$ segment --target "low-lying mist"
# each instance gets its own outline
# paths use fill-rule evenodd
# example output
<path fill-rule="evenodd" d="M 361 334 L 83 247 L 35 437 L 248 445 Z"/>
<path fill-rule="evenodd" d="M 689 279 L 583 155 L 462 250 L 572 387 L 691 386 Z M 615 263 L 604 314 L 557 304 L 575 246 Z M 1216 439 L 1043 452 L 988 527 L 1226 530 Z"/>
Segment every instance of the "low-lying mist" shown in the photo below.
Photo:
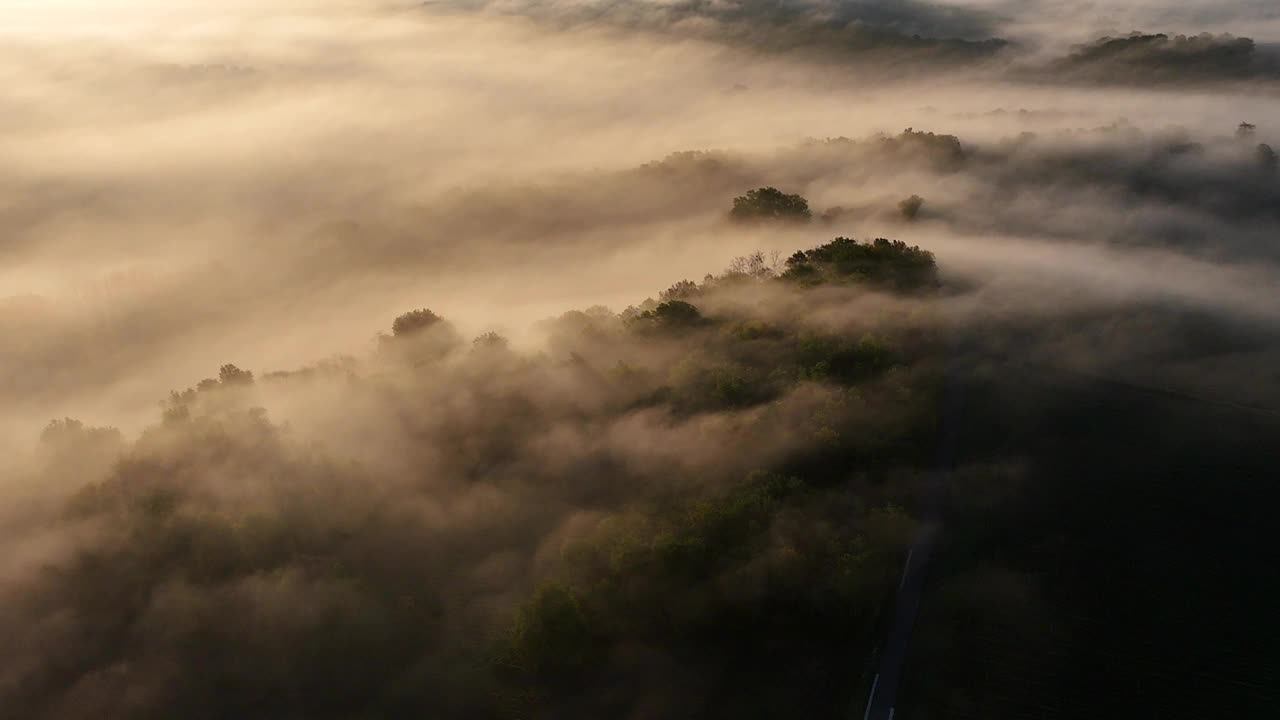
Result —
<path fill-rule="evenodd" d="M 995 383 L 1012 370 L 1071 374 L 1268 413 L 1280 408 L 1280 125 L 1280 74 L 1267 7 L 1154 7 L 1136 2 L 1068 29 L 1056 4 L 798 3 L 368 3 L 309 0 L 222 4 L 62 1 L 0 10 L 0 470 L 0 636 L 13 651 L 0 674 L 0 705 L 26 717 L 599 717 L 716 717 L 810 699 L 815 714 L 846 701 L 837 672 L 867 646 L 879 599 L 921 518 L 950 377 L 962 372 Z M 804 196 L 807 214 L 795 220 L 741 222 L 733 199 L 765 186 Z M 763 675 L 767 654 L 809 659 L 755 695 L 732 692 Z M 763 623 L 770 648 L 742 648 L 734 638 Z M 798 608 L 799 626 L 770 625 L 779 607 Z M 564 692 L 589 676 L 591 692 Z"/>

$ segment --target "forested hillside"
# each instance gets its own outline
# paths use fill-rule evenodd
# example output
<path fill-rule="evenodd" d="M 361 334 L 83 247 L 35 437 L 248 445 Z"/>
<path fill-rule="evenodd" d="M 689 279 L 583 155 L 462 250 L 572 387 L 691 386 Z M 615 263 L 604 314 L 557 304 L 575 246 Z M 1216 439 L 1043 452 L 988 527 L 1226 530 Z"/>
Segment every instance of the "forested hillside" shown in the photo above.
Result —
<path fill-rule="evenodd" d="M 496 333 L 465 342 L 447 320 L 424 308 L 398 317 L 369 363 L 334 363 L 259 377 L 234 365 L 167 400 L 160 420 L 129 445 L 114 432 L 59 420 L 44 433 L 49 473 L 67 482 L 101 473 L 53 515 L 54 532 L 71 534 L 65 562 L 29 580 L 20 612 L 5 618 L 4 634 L 34 651 L 8 673 L 4 703 L 26 717 L 72 717 L 104 706 L 141 717 L 178 711 L 185 717 L 401 717 L 418 715 L 588 717 L 640 710 L 670 716 L 745 716 L 839 712 L 858 688 L 849 679 L 879 641 L 878 624 L 914 531 L 913 506 L 933 454 L 944 328 L 926 302 L 939 288 L 933 255 L 900 242 L 839 239 L 772 265 L 762 254 L 741 258 L 724 274 L 675 284 L 655 299 L 616 314 L 600 307 L 570 312 L 546 323 L 547 353 L 517 353 Z M 272 421 L 272 406 L 314 403 L 319 396 L 329 406 L 303 430 Z M 308 438 L 321 425 L 332 446 Z"/>
<path fill-rule="evenodd" d="M 785 720 L 1280 719 L 1280 598 L 1274 530 L 1280 458 L 1280 23 L 1273 0 L 980 1 L 976 0 L 45 0 L 0 3 L 0 627 L 0 720 Z"/>

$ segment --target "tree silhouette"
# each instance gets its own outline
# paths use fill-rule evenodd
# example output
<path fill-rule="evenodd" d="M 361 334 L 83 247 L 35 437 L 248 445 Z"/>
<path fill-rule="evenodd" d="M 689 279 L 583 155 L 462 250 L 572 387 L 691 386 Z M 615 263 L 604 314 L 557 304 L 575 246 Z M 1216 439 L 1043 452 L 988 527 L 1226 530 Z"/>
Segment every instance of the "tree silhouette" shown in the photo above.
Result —
<path fill-rule="evenodd" d="M 475 338 L 472 343 L 475 350 L 480 351 L 501 351 L 509 349 L 509 341 L 497 332 L 489 331 Z"/>
<path fill-rule="evenodd" d="M 407 312 L 394 319 L 392 326 L 393 335 L 397 337 L 410 335 L 424 330 L 439 324 L 443 319 L 431 310 L 424 308 Z"/>
<path fill-rule="evenodd" d="M 219 380 L 222 385 L 248 385 L 253 383 L 254 379 L 252 372 L 244 370 L 242 370 L 233 364 L 226 364 L 220 368 L 219 375 Z"/>
<path fill-rule="evenodd" d="M 797 194 L 787 194 L 773 187 L 765 187 L 748 191 L 745 195 L 734 198 L 730 217 L 736 221 L 780 220 L 799 222 L 806 222 L 811 218 L 811 214 L 807 200 Z"/>
<path fill-rule="evenodd" d="M 909 197 L 901 201 L 898 205 L 900 211 L 903 217 L 909 221 L 916 220 L 925 202 L 922 197 L 913 194 Z"/>

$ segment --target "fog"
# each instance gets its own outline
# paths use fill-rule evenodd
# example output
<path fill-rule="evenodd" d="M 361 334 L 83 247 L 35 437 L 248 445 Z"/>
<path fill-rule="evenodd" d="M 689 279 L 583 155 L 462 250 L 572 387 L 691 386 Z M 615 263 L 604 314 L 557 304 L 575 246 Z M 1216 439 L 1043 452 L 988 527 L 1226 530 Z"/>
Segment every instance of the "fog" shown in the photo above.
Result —
<path fill-rule="evenodd" d="M 306 532 L 361 532 L 374 516 L 391 524 L 343 557 L 394 577 L 391 556 L 420 554 L 423 565 L 409 573 L 446 593 L 435 611 L 478 633 L 553 565 L 556 543 L 620 508 L 672 492 L 661 479 L 699 477 L 699 492 L 812 447 L 789 423 L 840 396 L 820 385 L 780 391 L 769 407 L 721 412 L 626 410 L 662 383 L 638 380 L 630 398 L 555 364 L 582 361 L 602 372 L 619 362 L 681 377 L 687 342 L 559 342 L 554 317 L 595 306 L 599 333 L 621 332 L 617 314 L 683 279 L 699 280 L 756 251 L 782 258 L 840 237 L 898 239 L 936 254 L 943 290 L 925 300 L 876 291 L 831 294 L 807 308 L 775 288 L 740 297 L 710 291 L 704 315 L 738 319 L 742 306 L 782 308 L 760 317 L 802 332 L 973 332 L 993 355 L 1251 406 L 1279 407 L 1280 184 L 1273 147 L 1280 147 L 1280 18 L 1270 3 L 1056 2 L 669 3 L 46 0 L 0 6 L 0 392 L 0 492 L 11 495 L 0 533 L 13 541 L 0 570 L 5 631 L 36 623 L 22 638 L 29 663 L 0 674 L 0 693 L 41 717 L 75 717 L 112 695 L 111 717 L 145 717 L 194 701 L 206 687 L 175 701 L 163 687 L 183 673 L 167 640 L 133 638 L 131 660 L 76 646 L 74 621 L 30 608 L 31 599 L 73 593 L 35 579 L 40 565 L 71 563 L 81 546 L 127 546 L 129 532 L 102 518 L 65 520 L 56 508 L 88 482 L 189 472 L 191 496 L 226 515 L 307 513 Z M 176 627 L 248 613 L 264 624 L 286 623 L 285 605 L 315 592 L 340 608 L 359 591 L 321 584 L 312 568 L 281 562 L 282 575 L 239 574 L 208 596 L 193 592 L 191 576 L 167 576 L 145 611 Z M 161 421 L 163 400 L 232 364 L 255 373 L 259 383 L 229 405 L 266 411 L 212 430 L 225 452 L 204 457 Z M 446 318 L 462 347 L 488 331 L 509 339 L 512 355 L 484 359 L 454 347 L 440 372 L 418 378 L 387 334 L 399 314 L 424 306 Z M 727 219 L 734 196 L 767 185 L 806 197 L 815 219 L 806 225 L 741 225 Z M 121 431 L 70 465 L 51 466 L 40 433 L 62 417 Z M 426 658 L 368 653 L 380 662 L 413 664 L 416 678 L 447 665 L 466 634 L 453 628 L 431 636 Z M 896 413 L 889 379 L 836 415 L 861 430 Z M 1192 36 L 1109 47 L 1085 45 L 1137 32 Z M 377 488 L 340 511 L 327 506 L 365 482 Z M 563 476 L 609 475 L 604 486 L 562 484 Z M 909 218 L 898 204 L 914 194 L 924 202 Z M 452 712 L 470 702 L 462 692 L 441 702 Z M 546 418 L 546 427 L 525 427 L 526 413 Z"/>
<path fill-rule="evenodd" d="M 622 179 L 613 181 L 617 196 L 592 195 L 588 220 L 557 208 L 597 181 L 684 149 L 770 154 L 812 137 L 861 137 L 915 126 L 958 135 L 970 147 L 1022 132 L 1102 126 L 1121 118 L 1151 132 L 1173 124 L 1197 135 L 1229 133 L 1237 121 L 1265 119 L 1275 107 L 1271 98 L 1213 93 L 1024 87 L 979 77 L 934 84 L 927 77 L 861 80 L 857 64 L 816 66 L 696 37 L 635 32 L 603 22 L 554 27 L 505 13 L 440 12 L 416 7 L 322 2 L 154 5 L 141 3 L 7 5 L 3 51 L 6 56 L 3 285 L 13 304 L 48 310 L 36 333 L 51 336 L 40 371 L 86 376 L 75 406 L 116 387 L 135 407 L 150 402 L 156 385 L 180 385 L 199 373 L 210 345 L 252 367 L 284 367 L 334 353 L 358 352 L 384 318 L 409 305 L 429 304 L 475 330 L 496 326 L 517 335 L 528 322 L 566 307 L 633 302 L 677 276 L 698 276 L 760 242 L 716 229 L 732 183 L 664 208 L 637 208 Z M 60 322 L 108 335 L 91 368 L 81 368 Z M 902 168 L 867 167 L 864 174 L 890 175 L 906 191 L 923 194 L 950 178 L 903 176 Z M 824 199 L 839 179 L 810 177 L 804 189 Z M 53 389 L 50 383 L 19 382 L 23 394 Z M 341 242 L 363 244 L 353 268 Z M 742 182 L 781 182 L 755 169 Z M 532 212 L 558 217 L 527 229 Z M 130 374 L 146 369 L 147 387 L 132 385 Z M 175 317 L 147 318 L 159 305 Z M 495 264 L 519 273 L 517 286 Z"/>

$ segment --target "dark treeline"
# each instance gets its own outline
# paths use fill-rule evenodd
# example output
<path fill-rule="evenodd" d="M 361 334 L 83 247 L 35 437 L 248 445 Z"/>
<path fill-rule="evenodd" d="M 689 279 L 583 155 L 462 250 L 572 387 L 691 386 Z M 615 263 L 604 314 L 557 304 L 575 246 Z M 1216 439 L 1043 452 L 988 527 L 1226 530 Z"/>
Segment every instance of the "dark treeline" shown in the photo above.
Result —
<path fill-rule="evenodd" d="M 821 62 L 846 62 L 854 59 L 864 70 L 897 75 L 909 67 L 924 66 L 937 73 L 990 61 L 1009 48 L 1009 41 L 993 36 L 995 16 L 979 10 L 916 1 L 842 0 L 824 5 L 747 0 L 731 3 L 708 3 L 690 0 L 668 3 L 591 2 L 574 5 L 528 0 L 515 3 L 496 3 L 485 0 L 447 0 L 425 4 L 430 10 L 479 10 L 530 18 L 561 28 L 598 27 L 674 35 L 722 43 L 755 52 L 777 54 Z"/>
<path fill-rule="evenodd" d="M 936 75 L 967 71 L 1029 82 L 1166 87 L 1264 81 L 1270 85 L 1280 78 L 1280 56 L 1271 49 L 1260 49 L 1253 38 L 1205 32 L 1190 35 L 1135 31 L 1119 37 L 1102 36 L 1044 62 L 1031 56 L 1034 43 L 1001 36 L 1003 16 L 976 8 L 913 1 L 849 0 L 820 4 L 749 1 L 726 3 L 680 2 L 593 2 L 571 5 L 530 0 L 514 3 L 497 3 L 486 0 L 445 0 L 426 4 L 428 8 L 512 14 L 536 20 L 561 29 L 600 27 L 694 38 L 810 62 L 856 66 L 862 79 Z"/>
<path fill-rule="evenodd" d="M 1183 84 L 1223 81 L 1280 80 L 1280 57 L 1259 52 L 1252 38 L 1204 33 L 1194 36 L 1133 33 L 1119 38 L 1105 37 L 1077 48 L 1052 66 L 1052 73 L 1064 79 L 1107 84 Z"/>

